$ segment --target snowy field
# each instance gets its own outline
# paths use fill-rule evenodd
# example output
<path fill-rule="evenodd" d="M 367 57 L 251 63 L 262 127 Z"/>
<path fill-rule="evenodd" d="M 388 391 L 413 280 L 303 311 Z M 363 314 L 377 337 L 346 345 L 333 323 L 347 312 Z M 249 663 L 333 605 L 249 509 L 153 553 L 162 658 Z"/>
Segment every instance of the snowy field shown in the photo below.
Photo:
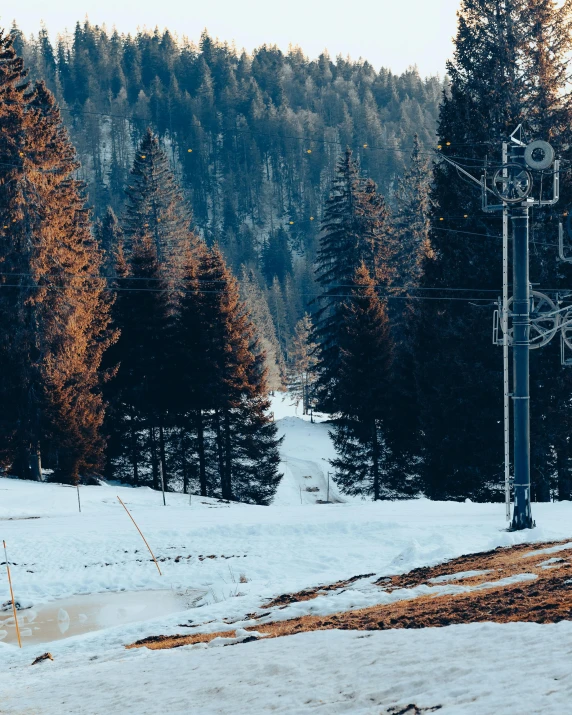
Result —
<path fill-rule="evenodd" d="M 0 479 L 0 539 L 6 539 L 17 601 L 33 613 L 86 593 L 157 591 L 157 602 L 181 595 L 181 610 L 103 629 L 42 644 L 34 642 L 34 620 L 25 624 L 22 651 L 10 641 L 11 623 L 0 624 L 0 713 L 38 714 L 169 713 L 396 713 L 415 703 L 420 712 L 467 713 L 563 713 L 569 711 L 572 682 L 569 666 L 572 649 L 572 624 L 479 624 L 432 629 L 368 632 L 318 632 L 224 647 L 220 641 L 167 651 L 125 650 L 124 645 L 149 635 L 222 631 L 256 625 L 250 615 L 274 596 L 363 574 L 376 574 L 357 581 L 344 591 L 270 611 L 267 621 L 307 614 L 325 614 L 413 596 L 406 589 L 388 594 L 372 584 L 375 578 L 502 545 L 572 537 L 572 504 L 566 503 L 532 505 L 537 529 L 511 534 L 505 531 L 504 505 L 415 501 L 376 503 L 344 500 L 330 483 L 330 504 L 315 503 L 326 499 L 328 460 L 332 453 L 326 424 L 303 421 L 285 404 L 275 404 L 275 415 L 285 440 L 282 449 L 284 479 L 273 506 L 259 507 L 224 503 L 169 493 L 166 508 L 155 491 L 112 486 L 81 487 L 82 513 L 78 513 L 75 488 Z M 125 501 L 157 556 L 163 575 L 159 574 L 135 528 L 115 496 Z M 0 605 L 9 599 L 4 565 L 0 574 Z M 55 659 L 30 667 L 34 658 L 48 649 Z M 3 610 L 0 621 L 9 621 L 10 611 Z M 436 593 L 452 585 L 435 583 Z"/>

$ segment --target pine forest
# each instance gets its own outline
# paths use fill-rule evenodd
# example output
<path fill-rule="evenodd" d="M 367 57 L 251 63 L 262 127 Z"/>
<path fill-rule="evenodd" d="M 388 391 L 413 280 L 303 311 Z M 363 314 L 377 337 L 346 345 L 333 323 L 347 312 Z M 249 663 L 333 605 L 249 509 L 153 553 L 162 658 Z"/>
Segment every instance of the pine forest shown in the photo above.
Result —
<path fill-rule="evenodd" d="M 502 351 L 490 344 L 491 320 L 502 288 L 502 214 L 482 212 L 480 190 L 466 173 L 480 177 L 490 162 L 501 165 L 500 146 L 519 125 L 524 144 L 539 138 L 550 142 L 565 168 L 572 162 L 572 100 L 566 90 L 572 26 L 572 1 L 462 0 L 453 55 L 445 76 L 421 77 L 415 66 L 400 74 L 341 56 L 309 59 L 299 47 L 262 46 L 248 54 L 203 32 L 197 44 L 168 30 L 121 34 L 85 21 L 54 39 L 44 26 L 27 38 L 15 23 L 0 35 L 0 469 L 27 480 L 96 484 L 101 480 L 263 505 L 271 504 L 280 483 L 280 436 L 271 407 L 271 396 L 286 395 L 303 415 L 326 415 L 336 456 L 329 464 L 339 492 L 371 500 L 412 498 L 504 501 Z M 531 422 L 531 488 L 534 501 L 569 500 L 572 494 L 572 372 L 560 367 L 560 347 L 556 339 L 530 356 Z M 572 203 L 572 177 L 567 169 L 560 174 L 560 206 L 541 206 L 531 213 L 530 283 L 554 296 L 571 284 L 570 263 L 556 261 L 554 244 L 564 208 Z"/>

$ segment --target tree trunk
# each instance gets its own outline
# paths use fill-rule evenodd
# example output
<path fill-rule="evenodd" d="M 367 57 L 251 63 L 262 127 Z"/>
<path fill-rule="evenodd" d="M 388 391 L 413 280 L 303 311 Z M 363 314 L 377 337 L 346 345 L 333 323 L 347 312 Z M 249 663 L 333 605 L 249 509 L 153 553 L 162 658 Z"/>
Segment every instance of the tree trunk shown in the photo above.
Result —
<path fill-rule="evenodd" d="M 133 473 L 133 482 L 134 486 L 139 486 L 139 471 L 137 443 L 137 435 L 135 427 L 134 410 L 131 410 L 130 429 L 130 436 L 131 458 Z"/>
<path fill-rule="evenodd" d="M 232 501 L 232 460 L 231 437 L 231 431 L 229 410 L 225 409 L 224 414 L 225 459 L 226 463 L 225 477 L 226 487 L 226 493 L 223 497 Z"/>
<path fill-rule="evenodd" d="M 376 422 L 374 418 L 372 421 L 372 454 L 373 466 L 372 464 L 373 475 L 374 500 L 380 500 L 380 485 L 379 462 L 379 447 Z"/>
<path fill-rule="evenodd" d="M 561 446 L 557 448 L 557 463 L 558 485 L 558 499 L 561 501 L 566 500 L 570 500 L 572 495 L 570 472 L 568 465 L 568 461 L 567 446 Z"/>
<path fill-rule="evenodd" d="M 39 482 L 43 481 L 42 477 L 41 464 L 41 454 L 40 443 L 36 442 L 35 444 L 31 444 L 30 447 L 29 457 L 30 473 L 32 479 Z"/>
<path fill-rule="evenodd" d="M 200 486 L 200 490 L 201 496 L 207 497 L 206 468 L 204 435 L 203 413 L 201 409 L 198 409 L 196 415 L 196 423 L 198 443 L 199 472 Z"/>
<path fill-rule="evenodd" d="M 183 493 L 186 494 L 189 492 L 189 472 L 187 448 L 187 434 L 186 427 L 183 427 L 181 437 L 181 454 L 182 458 L 183 478 Z"/>
<path fill-rule="evenodd" d="M 33 435 L 30 447 L 30 459 L 29 459 L 31 478 L 36 481 L 40 482 L 43 481 L 42 477 L 41 444 L 40 440 L 41 430 L 41 415 L 39 407 L 32 406 L 32 415 L 33 413 L 32 424 Z"/>
<path fill-rule="evenodd" d="M 215 425 L 217 449 L 219 466 L 219 476 L 221 488 L 221 494 L 222 498 L 226 498 L 226 473 L 224 461 L 223 446 L 223 439 L 220 421 L 220 415 L 218 410 L 215 410 Z"/>
<path fill-rule="evenodd" d="M 550 502 L 550 484 L 549 480 L 544 473 L 537 471 L 532 486 L 532 500 L 538 502 Z"/>
<path fill-rule="evenodd" d="M 155 430 L 153 426 L 149 426 L 149 441 L 151 457 L 152 469 L 152 475 L 153 489 L 159 490 L 160 486 L 159 481 L 158 467 L 158 463 L 156 451 L 156 441 Z"/>

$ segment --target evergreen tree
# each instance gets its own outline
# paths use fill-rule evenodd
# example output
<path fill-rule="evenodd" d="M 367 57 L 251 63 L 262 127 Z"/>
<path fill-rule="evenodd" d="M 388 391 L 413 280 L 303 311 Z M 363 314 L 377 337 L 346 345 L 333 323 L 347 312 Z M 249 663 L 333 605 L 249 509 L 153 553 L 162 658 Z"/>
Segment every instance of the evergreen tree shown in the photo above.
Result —
<path fill-rule="evenodd" d="M 209 386 L 208 406 L 211 410 L 212 429 L 216 446 L 220 484 L 220 493 L 223 498 L 265 504 L 269 503 L 277 487 L 280 477 L 277 471 L 279 460 L 276 426 L 268 416 L 269 404 L 264 366 L 264 357 L 257 345 L 254 328 L 244 306 L 240 301 L 238 283 L 230 274 L 218 249 L 214 248 L 203 255 L 199 268 L 201 291 L 201 313 L 202 351 L 208 356 L 212 381 L 208 377 L 204 380 Z"/>
<path fill-rule="evenodd" d="M 470 496 L 474 498 L 491 496 L 489 479 L 502 471 L 502 428 L 498 426 L 502 413 L 502 356 L 490 348 L 489 311 L 463 301 L 423 301 L 418 314 L 417 347 L 421 427 L 424 440 L 424 485 L 428 495 L 437 498 Z M 517 0 L 500 5 L 492 0 L 464 2 L 460 11 L 454 60 L 447 65 L 451 80 L 451 94 L 444 96 L 440 114 L 439 143 L 446 147 L 463 146 L 464 155 L 472 158 L 471 165 L 483 159 L 491 141 L 498 141 L 512 131 L 523 118 L 521 100 L 523 87 L 519 83 L 518 51 L 520 19 L 517 15 L 524 5 Z M 430 238 L 432 250 L 424 261 L 423 287 L 456 287 L 480 289 L 498 289 L 501 284 L 501 261 L 491 261 L 490 252 L 498 248 L 498 227 L 481 213 L 479 192 L 472 189 L 441 161 L 434 168 L 432 198 L 434 205 Z M 472 233 L 489 234 L 476 240 Z M 445 223 L 438 219 L 453 216 Z M 461 297 L 449 292 L 446 297 Z M 470 216 L 463 222 L 458 216 Z"/>
<path fill-rule="evenodd" d="M 424 254 L 429 250 L 430 203 L 429 199 L 430 181 L 429 163 L 422 151 L 418 136 L 415 135 L 410 167 L 399 180 L 395 198 L 397 209 L 394 220 L 396 235 L 394 263 L 396 272 L 395 279 L 396 285 L 401 289 L 417 288 L 420 284 Z"/>
<path fill-rule="evenodd" d="M 313 328 L 310 315 L 306 313 L 303 318 L 298 321 L 292 343 L 288 368 L 289 380 L 289 388 L 296 405 L 302 402 L 303 415 L 307 415 L 314 405 L 314 391 L 317 344 L 312 341 Z"/>
<path fill-rule="evenodd" d="M 284 386 L 285 366 L 282 352 L 277 338 L 274 322 L 269 307 L 267 298 L 260 285 L 254 271 L 243 266 L 240 281 L 241 297 L 256 329 L 259 349 L 265 356 L 268 388 L 272 391 L 281 390 Z"/>
<path fill-rule="evenodd" d="M 0 417 L 2 428 L 2 466 L 8 466 L 20 457 L 16 470 L 23 476 L 33 475 L 35 479 L 41 479 L 41 464 L 35 456 L 40 454 L 39 410 L 36 405 L 39 379 L 36 371 L 31 375 L 31 361 L 24 359 L 30 347 L 30 341 L 19 338 L 17 346 L 13 345 L 14 336 L 21 335 L 25 296 L 23 274 L 29 273 L 29 263 L 22 247 L 27 245 L 25 228 L 17 220 L 23 218 L 21 189 L 23 175 L 24 137 L 31 124 L 29 107 L 34 95 L 26 81 L 27 73 L 22 59 L 16 56 L 13 46 L 13 37 L 0 31 L 0 152 L 4 160 L 0 168 L 0 220 L 3 239 L 1 243 L 2 289 L 0 296 L 0 357 L 1 361 L 0 380 L 0 393 L 5 407 Z M 35 420 L 30 424 L 28 402 Z"/>
<path fill-rule="evenodd" d="M 572 98 L 568 91 L 569 52 L 572 46 L 572 2 L 557 3 L 550 0 L 530 0 L 525 17 L 528 30 L 522 52 L 526 69 L 523 78 L 529 91 L 526 103 L 528 137 L 547 139 L 561 158 L 568 158 L 572 137 Z M 542 502 L 554 498 L 567 499 L 572 479 L 570 456 L 570 436 L 572 429 L 572 417 L 568 408 L 569 397 L 572 392 L 572 375 L 570 371 L 559 367 L 559 345 L 556 337 L 549 345 L 531 353 L 531 435 L 532 451 L 531 470 L 532 498 Z M 530 279 L 541 288 L 569 287 L 572 278 L 571 266 L 557 261 L 553 246 L 557 230 L 554 211 L 546 210 L 532 212 L 531 238 L 535 241 L 530 257 Z M 560 212 L 572 203 L 572 177 L 565 171 L 560 177 Z"/>
<path fill-rule="evenodd" d="M 118 260 L 118 253 L 120 245 L 122 241 L 122 231 L 118 220 L 112 208 L 108 207 L 103 219 L 98 219 L 95 224 L 95 237 L 103 258 L 103 272 L 106 277 L 113 277 Z"/>
<path fill-rule="evenodd" d="M 164 479 L 168 478 L 164 448 L 164 430 L 166 419 L 166 389 L 169 359 L 171 316 L 169 293 L 166 279 L 157 258 L 154 237 L 142 228 L 139 234 L 132 237 L 128 261 L 123 258 L 123 251 L 119 253 L 116 282 L 118 290 L 114 313 L 114 322 L 120 333 L 118 341 L 109 351 L 107 359 L 111 367 L 117 366 L 117 374 L 110 386 L 111 400 L 111 421 L 107 429 L 120 436 L 115 441 L 122 445 L 122 450 L 113 457 L 127 457 L 131 463 L 133 484 L 143 484 L 151 466 L 152 487 L 156 489 L 160 488 L 159 461 L 161 461 Z"/>
<path fill-rule="evenodd" d="M 190 217 L 164 151 L 160 147 L 158 138 L 148 129 L 135 157 L 127 191 L 127 203 L 124 224 L 125 235 L 129 240 L 143 228 L 154 239 L 158 262 L 169 266 L 170 271 L 180 271 L 193 238 L 190 229 Z"/>
<path fill-rule="evenodd" d="M 356 213 L 357 195 L 361 188 L 361 184 L 357 166 L 353 160 L 351 151 L 347 149 L 343 157 L 339 160 L 330 195 L 327 201 L 322 224 L 322 232 L 316 265 L 317 281 L 321 289 L 320 306 L 315 315 L 316 339 L 320 346 L 317 387 L 319 406 L 325 411 L 332 412 L 336 410 L 333 392 L 339 376 L 339 343 L 340 309 L 343 304 L 344 291 L 350 290 L 356 261 L 359 261 L 359 247 L 358 225 Z"/>
<path fill-rule="evenodd" d="M 388 422 L 387 436 L 400 467 L 411 472 L 412 466 L 419 464 L 420 450 L 420 435 L 415 333 L 419 303 L 417 299 L 424 296 L 418 289 L 422 280 L 423 261 L 431 256 L 431 246 L 429 240 L 430 212 L 430 173 L 427 158 L 422 152 L 418 137 L 414 136 L 410 167 L 398 181 L 395 198 L 396 210 L 393 220 L 395 232 L 394 253 L 391 260 L 394 284 L 391 291 L 394 299 L 389 301 L 388 312 L 395 357 L 392 366 L 391 393 L 391 418 Z M 412 293 L 412 299 L 406 299 Z"/>
<path fill-rule="evenodd" d="M 38 43 L 41 60 L 41 66 L 40 75 L 52 92 L 56 92 L 56 60 L 54 51 L 50 41 L 48 31 L 43 23 L 38 36 Z"/>
<path fill-rule="evenodd" d="M 262 272 L 269 286 L 276 277 L 280 281 L 278 282 L 283 283 L 287 275 L 292 272 L 292 259 L 290 249 L 288 245 L 288 238 L 285 230 L 281 228 L 276 231 L 271 232 L 269 237 L 262 250 Z"/>
<path fill-rule="evenodd" d="M 46 432 L 52 443 L 51 450 L 55 452 L 55 478 L 77 481 L 81 475 L 100 474 L 103 465 L 105 441 L 101 432 L 105 407 L 102 396 L 102 385 L 109 376 L 101 370 L 104 353 L 117 336 L 110 328 L 110 313 L 114 299 L 106 289 L 106 282 L 98 277 L 102 263 L 102 257 L 90 233 L 89 215 L 85 207 L 84 185 L 72 178 L 78 164 L 52 94 L 40 82 L 32 103 L 35 130 L 30 142 L 36 149 L 36 158 L 42 161 L 44 170 L 53 174 L 54 178 L 41 183 L 34 192 L 38 200 L 44 197 L 44 206 L 39 215 L 34 233 L 37 246 L 35 269 L 41 264 L 44 271 L 38 270 L 38 290 L 36 294 L 35 318 L 43 348 L 41 372 L 48 420 Z"/>
<path fill-rule="evenodd" d="M 99 431 L 103 418 L 104 406 L 101 394 L 102 375 L 99 369 L 103 353 L 113 338 L 108 328 L 110 301 L 98 276 L 101 258 L 89 232 L 89 215 L 84 207 L 83 186 L 71 177 L 78 165 L 53 97 L 42 82 L 31 91 L 26 83 L 22 60 L 15 56 L 11 36 L 0 33 L 0 151 L 6 162 L 0 168 L 0 222 L 5 240 L 1 243 L 2 282 L 6 287 L 0 295 L 0 323 L 4 337 L 0 345 L 0 392 L 7 401 L 3 417 L 3 461 L 19 476 L 41 479 L 42 454 L 59 479 L 76 481 L 81 474 L 93 474 L 101 470 L 104 444 Z"/>
<path fill-rule="evenodd" d="M 268 305 L 274 322 L 275 330 L 282 356 L 287 356 L 289 347 L 289 332 L 288 319 L 283 291 L 279 281 L 276 276 L 272 282 L 267 294 Z"/>
<path fill-rule="evenodd" d="M 347 293 L 351 289 L 356 268 L 363 262 L 379 284 L 389 286 L 393 270 L 391 260 L 394 250 L 388 212 L 382 197 L 378 194 L 374 183 L 361 178 L 349 148 L 339 161 L 330 196 L 326 203 L 319 249 L 316 264 L 317 281 L 321 289 L 320 306 L 315 315 L 316 325 L 316 339 L 320 347 L 319 353 L 317 391 L 319 405 L 324 411 L 335 412 L 337 408 L 335 395 L 340 366 L 340 311 Z"/>
<path fill-rule="evenodd" d="M 22 31 L 18 27 L 15 21 L 13 21 L 10 31 L 10 34 L 12 38 L 12 46 L 15 52 L 18 57 L 23 58 L 26 43 L 24 35 Z"/>
<path fill-rule="evenodd" d="M 182 292 L 174 335 L 174 350 L 175 358 L 173 366 L 177 384 L 175 406 L 185 457 L 184 481 L 188 484 L 196 482 L 202 496 L 220 495 L 214 439 L 210 428 L 218 366 L 209 340 L 210 326 L 205 322 L 204 301 L 211 291 L 219 291 L 220 285 L 204 283 L 209 276 L 206 270 L 209 264 L 208 248 L 201 246 L 196 256 L 188 253 L 182 285 Z"/>
<path fill-rule="evenodd" d="M 385 304 L 378 296 L 374 279 L 370 275 L 364 263 L 356 271 L 350 300 L 346 300 L 342 306 L 340 341 L 340 378 L 337 388 L 337 402 L 340 415 L 334 426 L 332 437 L 338 456 L 330 462 L 335 469 L 335 481 L 345 493 L 355 495 L 372 495 L 374 500 L 395 496 L 404 490 L 402 484 L 395 484 L 391 477 L 390 462 L 392 457 L 385 434 L 389 414 L 388 399 L 393 351 L 388 318 Z"/>

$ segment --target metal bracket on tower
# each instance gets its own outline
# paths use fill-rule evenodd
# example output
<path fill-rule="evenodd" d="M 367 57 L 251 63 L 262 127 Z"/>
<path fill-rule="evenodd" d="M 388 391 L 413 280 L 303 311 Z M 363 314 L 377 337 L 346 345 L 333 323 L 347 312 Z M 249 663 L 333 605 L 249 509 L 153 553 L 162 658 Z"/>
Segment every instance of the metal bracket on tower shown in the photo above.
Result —
<path fill-rule="evenodd" d="M 520 123 L 512 133 L 510 136 L 510 140 L 515 144 L 519 146 L 526 146 L 526 144 L 521 140 L 522 138 L 523 130 L 522 123 Z M 515 135 L 518 133 L 516 132 L 518 132 L 521 138 L 517 139 Z"/>
<path fill-rule="evenodd" d="M 559 257 L 561 261 L 566 262 L 572 262 L 572 256 L 566 256 L 564 250 L 564 228 L 562 223 L 560 222 L 558 227 L 559 235 L 559 240 L 558 244 L 559 250 Z M 567 233 L 569 238 L 572 238 L 572 213 L 569 213 L 567 221 Z"/>

